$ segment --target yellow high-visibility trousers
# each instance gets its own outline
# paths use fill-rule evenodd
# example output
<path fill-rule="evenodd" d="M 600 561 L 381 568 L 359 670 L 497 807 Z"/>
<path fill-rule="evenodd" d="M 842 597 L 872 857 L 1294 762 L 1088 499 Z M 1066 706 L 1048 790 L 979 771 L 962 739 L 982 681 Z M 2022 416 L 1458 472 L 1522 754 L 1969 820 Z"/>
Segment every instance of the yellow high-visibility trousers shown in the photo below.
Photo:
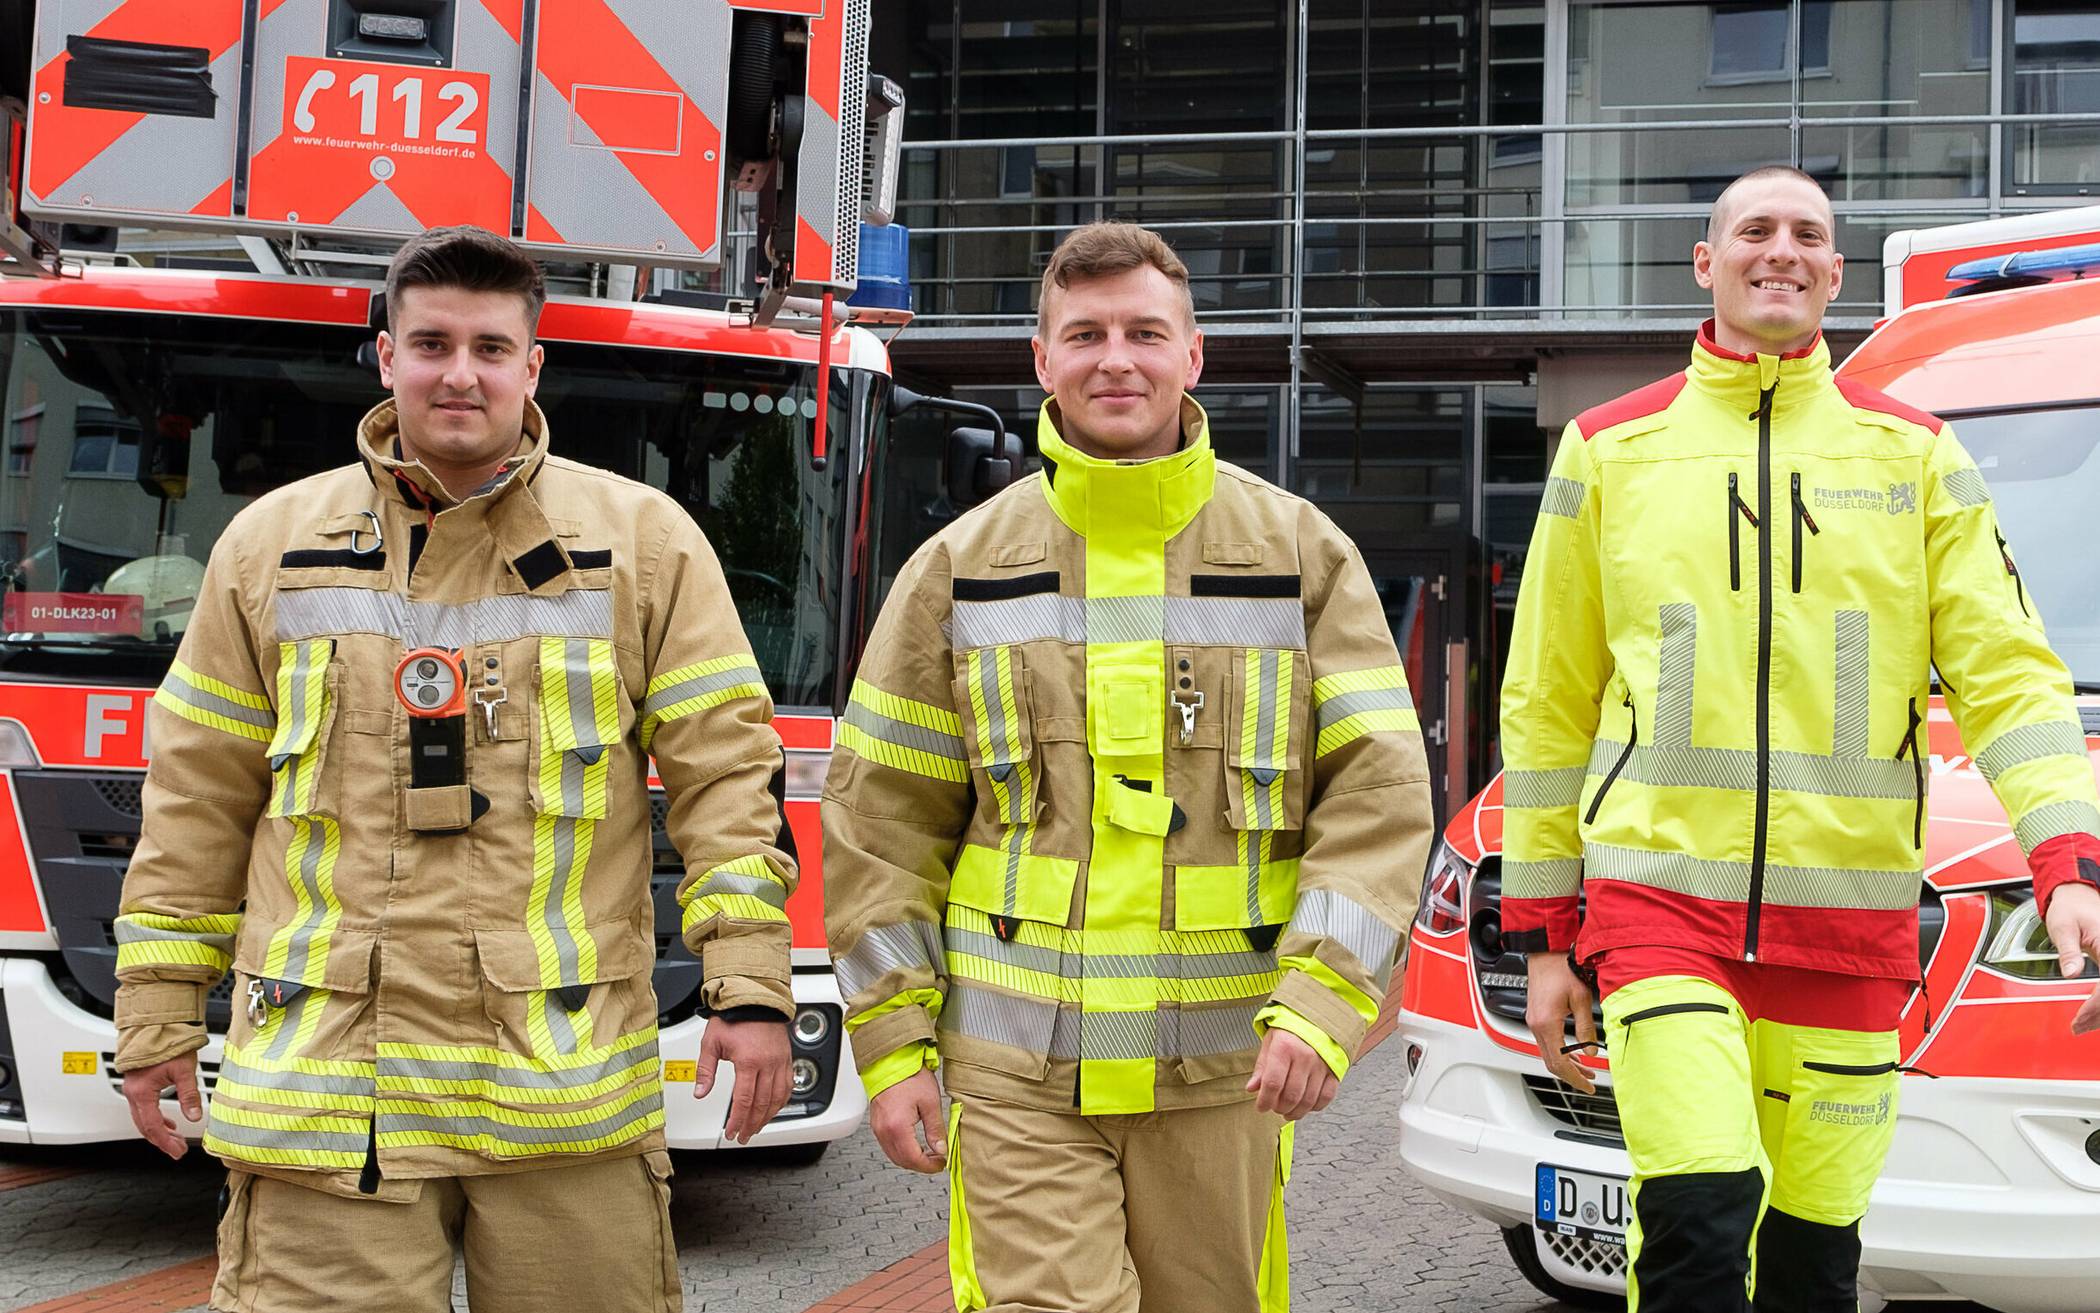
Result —
<path fill-rule="evenodd" d="M 1282 1194 L 1289 1172 L 1292 1127 L 1248 1101 L 1217 1107 L 1122 1115 L 1086 1115 L 1036 1110 L 977 1097 L 951 1104 L 949 1138 L 951 1276 L 959 1313 L 1189 1313 L 1287 1313 L 1288 1285 Z"/>

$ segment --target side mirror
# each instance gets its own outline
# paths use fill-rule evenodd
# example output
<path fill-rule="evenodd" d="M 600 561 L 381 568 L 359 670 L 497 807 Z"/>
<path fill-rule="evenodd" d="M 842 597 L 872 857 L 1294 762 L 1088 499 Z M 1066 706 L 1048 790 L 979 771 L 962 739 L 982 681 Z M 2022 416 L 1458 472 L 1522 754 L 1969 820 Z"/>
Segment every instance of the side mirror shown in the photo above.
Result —
<path fill-rule="evenodd" d="M 947 450 L 946 481 L 949 500 L 959 510 L 967 509 L 988 499 L 1022 476 L 1024 454 L 1018 435 L 981 428 L 961 427 L 951 431 Z"/>

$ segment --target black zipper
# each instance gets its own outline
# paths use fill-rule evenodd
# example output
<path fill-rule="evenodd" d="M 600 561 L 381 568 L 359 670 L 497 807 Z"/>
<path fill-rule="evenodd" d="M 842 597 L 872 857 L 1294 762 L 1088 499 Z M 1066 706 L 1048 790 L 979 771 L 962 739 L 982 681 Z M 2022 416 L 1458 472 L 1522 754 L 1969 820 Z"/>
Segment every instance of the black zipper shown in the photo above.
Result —
<path fill-rule="evenodd" d="M 1622 1027 L 1629 1027 L 1639 1022 L 1667 1015 L 1687 1013 L 1716 1013 L 1727 1014 L 1728 1010 L 1725 1006 L 1716 1003 L 1702 1002 L 1682 1002 L 1653 1006 L 1625 1017 L 1620 1023 Z"/>
<path fill-rule="evenodd" d="M 1811 535 L 1819 535 L 1820 531 L 1806 507 L 1802 494 L 1800 472 L 1791 473 L 1791 486 L 1793 513 L 1792 536 L 1792 592 L 1797 594 L 1801 593 L 1803 578 L 1803 530 L 1804 524 Z"/>
<path fill-rule="evenodd" d="M 2024 616 L 2032 617 L 2024 594 L 2024 585 L 2014 560 L 2010 554 L 2008 545 L 2001 532 L 1994 522 L 1994 535 L 2007 573 L 2015 583 L 2017 596 Z"/>
<path fill-rule="evenodd" d="M 1914 849 L 1922 848 L 1922 820 L 1925 791 L 1925 767 L 1917 742 L 1917 731 L 1921 721 L 1917 708 L 1917 699 L 1913 697 L 1908 700 L 1908 720 L 1905 737 L 1894 758 L 1900 762 L 1907 754 L 1913 762 L 1915 783 L 1914 834 Z"/>
<path fill-rule="evenodd" d="M 1805 1061 L 1801 1064 L 1805 1070 L 1828 1074 L 1865 1077 L 1889 1074 L 1897 1070 L 1897 1063 L 1892 1061 L 1878 1064 L 1866 1065 L 1852 1065 Z"/>
<path fill-rule="evenodd" d="M 1605 796 L 1627 763 L 1637 744 L 1638 738 L 1637 711 L 1633 710 L 1633 702 L 1629 691 L 1624 702 L 1630 713 L 1630 725 L 1628 742 L 1606 776 L 1585 814 L 1584 824 L 1590 824 L 1594 822 Z"/>
<path fill-rule="evenodd" d="M 1728 474 L 1729 502 L 1731 590 L 1740 592 L 1740 548 L 1739 544 L 1740 524 L 1737 518 L 1738 512 L 1755 530 L 1759 525 L 1758 518 L 1739 494 L 1739 475 L 1732 471 Z"/>
<path fill-rule="evenodd" d="M 1759 619 L 1755 717 L 1756 723 L 1756 792 L 1752 858 L 1746 914 L 1745 961 L 1756 962 L 1769 823 L 1770 741 L 1770 695 L 1773 605 L 1773 561 L 1769 534 L 1759 533 Z M 1758 476 L 1758 520 L 1770 519 L 1772 499 L 1772 411 L 1777 379 L 1760 392 L 1759 407 L 1753 416 L 1758 424 L 1759 463 Z"/>

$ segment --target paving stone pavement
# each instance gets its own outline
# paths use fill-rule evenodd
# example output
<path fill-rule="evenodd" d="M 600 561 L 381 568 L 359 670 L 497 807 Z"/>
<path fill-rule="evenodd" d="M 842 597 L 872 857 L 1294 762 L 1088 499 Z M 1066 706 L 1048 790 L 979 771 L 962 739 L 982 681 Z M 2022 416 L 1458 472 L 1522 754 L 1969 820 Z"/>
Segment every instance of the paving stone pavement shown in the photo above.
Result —
<path fill-rule="evenodd" d="M 1299 1313 L 1560 1313 L 1565 1307 L 1535 1295 L 1511 1266 L 1493 1229 L 1436 1202 L 1402 1172 L 1395 1145 L 1400 1046 L 1387 1044 L 1359 1063 L 1334 1106 L 1301 1126 L 1288 1202 L 1292 1219 L 1294 1309 Z M 689 1313 L 796 1313 L 945 1236 L 945 1179 L 910 1174 L 888 1165 L 864 1128 L 809 1167 L 791 1167 L 737 1154 L 680 1155 L 673 1205 Z M 81 1165 L 83 1174 L 0 1192 L 0 1313 L 176 1264 L 209 1252 L 220 1172 L 199 1150 L 173 1165 L 139 1144 L 70 1151 L 0 1150 L 0 1165 Z"/>

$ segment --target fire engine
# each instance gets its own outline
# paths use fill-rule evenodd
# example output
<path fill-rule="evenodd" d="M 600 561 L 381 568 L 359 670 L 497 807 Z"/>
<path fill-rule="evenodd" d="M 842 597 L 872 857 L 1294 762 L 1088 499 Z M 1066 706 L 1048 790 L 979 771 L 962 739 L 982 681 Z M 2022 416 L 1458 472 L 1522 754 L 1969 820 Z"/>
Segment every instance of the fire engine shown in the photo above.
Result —
<path fill-rule="evenodd" d="M 868 0 L 46 0 L 0 7 L 0 94 L 10 130 L 0 244 L 11 258 L 0 296 L 0 884 L 0 1142 L 68 1143 L 134 1135 L 113 1067 L 114 914 L 139 831 L 149 701 L 181 640 L 213 541 L 240 507 L 271 488 L 353 459 L 355 422 L 381 396 L 371 342 L 385 310 L 375 277 L 392 243 L 434 224 L 473 222 L 514 238 L 556 269 L 586 269 L 621 295 L 549 298 L 539 329 L 548 359 L 539 394 L 559 453 L 651 483 L 685 504 L 713 541 L 781 716 L 786 824 L 803 876 L 789 909 L 794 941 L 793 1096 L 753 1144 L 805 1161 L 857 1126 L 865 1110 L 823 941 L 818 797 L 859 634 L 872 618 L 871 491 L 894 398 L 884 343 L 856 320 L 907 320 L 899 229 L 881 229 L 894 202 L 899 96 L 867 67 Z M 682 869 L 656 796 L 654 874 L 667 1132 L 673 1148 L 721 1148 L 728 1082 L 693 1100 L 701 965 L 682 946 L 673 892 Z M 81 260 L 80 249 L 123 228 L 224 234 L 249 254 L 254 270 L 144 268 Z M 725 305 L 676 290 L 681 271 L 717 272 L 733 256 L 731 213 L 756 219 L 751 276 Z M 230 979 L 212 994 L 200 1073 L 208 1097 L 230 1015 Z M 894 271 L 863 268 L 863 245 L 886 253 Z"/>
<path fill-rule="evenodd" d="M 1902 1020 L 1904 1080 L 1894 1146 L 1863 1225 L 1862 1308 L 1879 1309 L 1885 1300 L 1969 1300 L 2010 1313 L 2089 1311 L 2100 1279 L 2100 1037 L 2072 1038 L 2069 1023 L 2100 975 L 2061 979 L 2018 843 L 1938 695 L 1929 714 L 1930 784 L 1919 946 L 1922 982 Z M 1891 235 L 1887 240 L 1891 313 L 1837 371 L 1947 419 L 1987 476 L 2020 578 L 2074 679 L 2090 752 L 2100 765 L 2100 600 L 2080 552 L 2100 490 L 2100 278 L 2100 207 Z M 1548 1075 L 1525 1022 L 1526 959 L 1502 950 L 1499 911 L 1503 787 L 1499 777 L 1453 816 L 1430 863 L 1402 981 L 1397 1037 L 1407 1069 L 1400 1110 L 1402 1160 L 1435 1195 L 1501 1229 L 1510 1258 L 1535 1288 L 1577 1307 L 1623 1307 L 1628 1163 L 1606 1063 L 1593 1060 L 1598 1092 L 1586 1096 Z"/>

